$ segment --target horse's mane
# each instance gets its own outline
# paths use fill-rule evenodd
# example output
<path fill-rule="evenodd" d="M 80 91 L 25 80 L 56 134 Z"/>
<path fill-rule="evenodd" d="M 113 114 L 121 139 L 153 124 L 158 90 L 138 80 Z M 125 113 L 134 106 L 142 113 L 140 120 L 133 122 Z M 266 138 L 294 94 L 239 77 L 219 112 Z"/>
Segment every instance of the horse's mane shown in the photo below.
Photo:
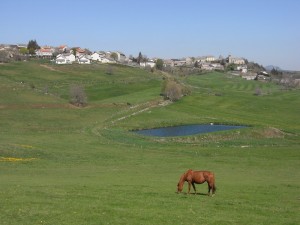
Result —
<path fill-rule="evenodd" d="M 179 183 L 184 182 L 185 182 L 187 177 L 190 172 L 192 172 L 192 169 L 189 169 L 189 170 L 182 174 L 180 178 Z"/>
<path fill-rule="evenodd" d="M 180 178 L 178 184 L 181 183 L 185 182 L 186 177 L 186 173 L 183 173 Z"/>

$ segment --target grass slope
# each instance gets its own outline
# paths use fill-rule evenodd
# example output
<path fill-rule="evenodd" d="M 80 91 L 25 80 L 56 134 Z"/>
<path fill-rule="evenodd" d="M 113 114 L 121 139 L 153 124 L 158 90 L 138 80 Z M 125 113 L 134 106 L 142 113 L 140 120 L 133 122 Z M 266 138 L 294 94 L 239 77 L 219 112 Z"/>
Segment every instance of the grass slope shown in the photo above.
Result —
<path fill-rule="evenodd" d="M 108 66 L 99 64 L 58 66 L 40 62 L 22 62 L 0 65 L 0 220 L 2 225 L 21 224 L 168 224 L 295 224 L 299 222 L 300 153 L 299 90 L 282 91 L 279 87 L 269 83 L 260 83 L 218 73 L 190 76 L 179 80 L 192 89 L 192 94 L 175 103 L 164 106 L 157 105 L 163 101 L 159 95 L 162 80 L 160 74 L 154 74 L 138 69 L 120 66 L 112 66 L 113 75 L 107 74 Z M 145 137 L 129 132 L 129 130 L 151 127 L 209 122 L 231 124 L 247 124 L 250 128 L 185 137 L 169 138 Z M 216 174 L 217 194 L 212 198 L 205 196 L 208 188 L 205 184 L 197 186 L 198 195 L 175 194 L 177 182 L 181 174 L 189 168 L 213 170 Z M 69 86 L 75 83 L 83 85 L 88 95 L 88 108 L 71 107 L 68 102 Z M 254 95 L 256 88 L 262 89 L 263 95 L 259 96 Z"/>

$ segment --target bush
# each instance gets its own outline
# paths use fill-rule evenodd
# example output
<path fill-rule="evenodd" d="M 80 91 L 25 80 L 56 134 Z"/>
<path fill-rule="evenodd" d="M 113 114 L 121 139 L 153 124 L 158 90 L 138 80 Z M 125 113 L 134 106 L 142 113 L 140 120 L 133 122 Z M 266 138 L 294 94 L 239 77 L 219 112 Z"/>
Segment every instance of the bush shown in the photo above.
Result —
<path fill-rule="evenodd" d="M 108 65 L 107 69 L 106 74 L 111 75 L 115 74 L 114 73 L 113 68 L 111 65 Z"/>
<path fill-rule="evenodd" d="M 175 81 L 166 79 L 164 83 L 162 89 L 162 95 L 166 98 L 164 99 L 168 99 L 172 101 L 176 101 L 180 99 L 183 95 L 183 90 L 180 84 Z"/>
<path fill-rule="evenodd" d="M 259 96 L 263 94 L 262 90 L 258 87 L 255 89 L 255 91 L 254 95 Z"/>
<path fill-rule="evenodd" d="M 72 85 L 70 88 L 70 103 L 79 107 L 84 107 L 87 103 L 87 97 L 83 87 L 79 85 Z"/>

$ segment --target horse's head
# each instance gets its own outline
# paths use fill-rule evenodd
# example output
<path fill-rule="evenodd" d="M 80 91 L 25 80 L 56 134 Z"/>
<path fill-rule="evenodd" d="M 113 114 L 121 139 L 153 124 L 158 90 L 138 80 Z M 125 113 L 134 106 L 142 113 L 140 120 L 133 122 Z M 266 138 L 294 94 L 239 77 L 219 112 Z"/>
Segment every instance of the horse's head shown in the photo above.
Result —
<path fill-rule="evenodd" d="M 183 185 L 184 183 L 183 182 L 179 182 L 177 185 L 177 193 L 181 193 L 183 189 Z"/>

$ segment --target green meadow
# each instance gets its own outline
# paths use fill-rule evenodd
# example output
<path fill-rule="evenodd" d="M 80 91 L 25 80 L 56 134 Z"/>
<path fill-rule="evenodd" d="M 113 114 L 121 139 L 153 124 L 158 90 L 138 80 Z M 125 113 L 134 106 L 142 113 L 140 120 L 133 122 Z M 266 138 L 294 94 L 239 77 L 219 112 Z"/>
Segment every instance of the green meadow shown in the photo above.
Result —
<path fill-rule="evenodd" d="M 299 224 L 300 198 L 300 89 L 285 90 L 276 84 L 244 80 L 239 77 L 217 72 L 175 78 L 191 90 L 191 94 L 173 103 L 164 100 L 160 95 L 164 74 L 118 65 L 54 65 L 44 61 L 31 61 L 0 64 L 0 225 L 7 225 L 51 225 L 146 224 L 252 224 Z M 162 138 L 141 136 L 130 131 L 138 129 L 188 124 L 210 124 L 247 125 L 247 128 L 191 136 Z M 190 168 L 196 170 L 210 170 L 215 173 L 217 190 L 215 197 L 207 197 L 207 184 L 196 185 L 198 194 L 187 194 L 187 183 L 182 194 L 176 194 L 176 186 L 181 174 Z M 87 106 L 80 108 L 69 104 L 71 85 L 83 86 L 87 97 Z M 255 94 L 259 88 L 261 95 Z"/>

